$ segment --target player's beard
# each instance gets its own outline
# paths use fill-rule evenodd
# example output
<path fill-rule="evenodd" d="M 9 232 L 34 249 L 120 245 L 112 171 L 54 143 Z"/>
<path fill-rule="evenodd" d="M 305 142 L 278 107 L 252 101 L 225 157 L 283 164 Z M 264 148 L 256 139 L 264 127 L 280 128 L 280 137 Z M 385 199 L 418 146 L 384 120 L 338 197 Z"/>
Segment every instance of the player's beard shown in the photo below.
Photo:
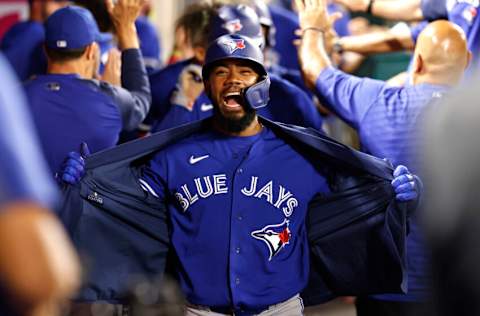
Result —
<path fill-rule="evenodd" d="M 218 123 L 219 127 L 228 132 L 237 133 L 241 132 L 247 128 L 254 120 L 256 116 L 256 110 L 248 106 L 242 105 L 245 114 L 240 117 L 229 117 L 225 115 L 219 110 L 218 106 L 214 106 L 214 115 L 216 118 L 216 122 Z"/>

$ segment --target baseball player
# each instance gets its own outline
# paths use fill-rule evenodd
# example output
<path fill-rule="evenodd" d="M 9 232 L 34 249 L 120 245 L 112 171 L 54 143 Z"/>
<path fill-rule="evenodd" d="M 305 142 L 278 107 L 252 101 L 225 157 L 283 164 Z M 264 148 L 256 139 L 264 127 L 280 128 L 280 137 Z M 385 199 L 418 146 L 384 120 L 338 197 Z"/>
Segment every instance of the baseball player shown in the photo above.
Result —
<path fill-rule="evenodd" d="M 120 287 L 119 282 L 135 270 L 147 271 L 131 261 L 143 261 L 140 266 L 161 268 L 167 225 L 163 223 L 166 207 L 171 225 L 169 239 L 179 261 L 174 266 L 187 301 L 186 315 L 302 315 L 303 305 L 299 293 L 305 288 L 309 275 L 309 246 L 306 227 L 307 209 L 314 207 L 313 215 L 327 215 L 322 221 L 329 242 L 321 247 L 321 252 L 332 247 L 317 283 L 323 284 L 322 293 L 316 293 L 324 300 L 332 297 L 333 291 L 365 289 L 378 283 L 374 280 L 365 283 L 365 275 L 356 269 L 366 263 L 359 259 L 366 245 L 356 244 L 366 232 L 359 226 L 359 212 L 367 211 L 369 202 L 361 198 L 356 205 L 314 206 L 308 203 L 348 187 L 361 196 L 375 191 L 384 193 L 369 201 L 388 198 L 388 191 L 394 189 L 397 201 L 411 201 L 416 199 L 418 186 L 406 167 L 400 166 L 395 169 L 393 182 L 384 182 L 384 189 L 374 190 L 370 187 L 361 193 L 350 177 L 357 173 L 354 168 L 374 167 L 389 172 L 384 160 L 358 155 L 350 149 L 335 143 L 314 130 L 276 124 L 257 116 L 256 109 L 268 103 L 269 77 L 263 65 L 262 51 L 249 38 L 237 35 L 225 35 L 215 40 L 208 48 L 203 73 L 205 88 L 214 106 L 214 118 L 154 135 L 141 141 L 121 146 L 97 161 L 99 169 L 95 170 L 77 155 L 70 158 L 62 176 L 66 182 L 77 183 L 82 174 L 87 176 L 78 187 L 70 187 L 73 202 L 81 191 L 88 194 L 89 205 L 103 208 L 99 213 L 91 209 L 87 212 L 92 215 L 87 221 L 71 222 L 77 246 L 87 250 L 97 260 L 88 287 L 82 294 L 83 299 L 112 295 L 112 289 Z M 102 228 L 103 233 L 108 232 L 107 246 L 89 239 L 95 227 Z M 64 217 L 84 218 L 78 207 L 66 203 L 63 212 Z M 381 271 L 397 265 L 393 260 L 390 265 L 382 262 L 374 273 L 384 281 L 397 274 L 384 275 Z M 336 268 L 337 259 L 344 263 L 331 280 L 335 290 L 322 283 Z M 388 236 L 397 235 L 402 213 L 394 207 L 389 216 L 393 216 L 397 233 Z M 91 181 L 112 187 L 104 191 L 83 187 Z M 350 222 L 352 230 L 343 232 L 335 238 L 331 230 L 339 229 Z M 385 254 L 373 242 L 374 256 Z M 137 184 L 127 185 L 127 177 L 140 177 L 132 180 Z M 116 264 L 115 270 L 104 264 L 103 260 Z M 342 200 L 349 194 L 345 190 L 342 195 L 332 199 Z M 342 250 L 346 235 L 350 246 Z M 121 190 L 128 194 L 128 199 L 120 198 Z M 107 170 L 114 171 L 113 179 L 106 175 Z M 124 230 L 125 225 L 136 228 L 132 231 Z M 134 202 L 140 193 L 141 205 Z M 366 222 L 376 222 L 377 214 Z M 394 277 L 398 289 L 402 281 Z M 354 251 L 354 262 L 347 263 Z M 341 217 L 332 215 L 343 209 Z M 346 179 L 339 175 L 352 172 Z M 134 256 L 129 255 L 129 249 L 136 252 Z M 135 192 L 140 186 L 145 192 Z M 377 263 L 373 256 L 369 264 Z M 385 238 L 378 236 L 384 246 Z M 115 218 L 116 225 L 107 218 Z M 339 285 L 347 278 L 348 284 Z M 354 281 L 355 275 L 363 280 Z M 136 165 L 133 172 L 128 168 Z"/>
<path fill-rule="evenodd" d="M 25 89 L 44 152 L 53 175 L 58 171 L 65 155 L 78 147 L 79 142 L 86 141 L 90 143 L 92 151 L 98 151 L 116 145 L 121 130 L 135 130 L 145 117 L 150 105 L 150 92 L 148 78 L 142 59 L 134 26 L 135 16 L 141 8 L 141 0 L 136 0 L 133 6 L 129 6 L 127 0 L 120 0 L 115 6 L 110 2 L 112 19 L 116 22 L 119 44 L 122 51 L 122 66 L 121 80 L 123 87 L 115 86 L 102 81 L 93 80 L 97 72 L 99 60 L 99 50 L 97 42 L 101 40 L 102 36 L 94 19 L 88 10 L 75 6 L 68 6 L 57 11 L 47 19 L 45 26 L 46 30 L 46 50 L 49 61 L 49 74 L 37 76 L 24 84 Z"/>
<path fill-rule="evenodd" d="M 9 29 L 2 39 L 0 47 L 5 56 L 12 66 L 21 81 L 29 79 L 32 75 L 45 73 L 47 66 L 47 60 L 42 48 L 45 37 L 45 33 L 43 24 L 50 14 L 56 10 L 67 5 L 69 1 L 63 0 L 28 0 L 29 12 L 29 19 L 26 21 L 18 22 Z"/>
<path fill-rule="evenodd" d="M 269 73 L 271 81 L 269 107 L 264 107 L 259 110 L 259 114 L 269 119 L 280 122 L 311 127 L 320 130 L 322 123 L 321 117 L 311 99 L 308 95 L 295 85 L 275 75 Z M 243 5 L 226 5 L 219 8 L 213 17 L 211 17 L 209 38 L 212 40 L 224 34 L 238 34 L 248 36 L 254 40 L 262 49 L 265 45 L 265 41 L 260 23 L 258 17 L 255 12 L 251 7 Z M 191 107 L 187 106 L 183 103 L 173 102 L 173 105 L 163 120 L 153 130 L 158 131 L 211 116 L 213 108 L 211 102 L 205 94 L 201 94 Z M 155 84 L 152 82 L 152 89 L 155 89 Z M 176 93 L 182 93 L 178 90 Z"/>
<path fill-rule="evenodd" d="M 33 126 L 25 102 L 24 96 L 14 75 L 5 58 L 0 54 L 0 71 L 2 75 L 2 85 L 0 89 L 0 170 L 0 276 L 1 280 L 0 314 L 7 316 L 26 315 L 51 316 L 60 315 L 60 305 L 77 289 L 80 279 L 80 271 L 77 257 L 69 240 L 58 220 L 49 209 L 54 206 L 58 196 L 53 180 L 48 176 L 45 163 L 35 137 Z"/>
<path fill-rule="evenodd" d="M 432 99 L 439 97 L 451 87 L 459 83 L 469 62 L 470 57 L 464 33 L 459 27 L 447 21 L 431 22 L 420 35 L 417 42 L 412 70 L 412 85 L 404 87 L 392 87 L 382 81 L 355 77 L 333 68 L 328 58 L 318 33 L 324 32 L 328 26 L 328 16 L 324 7 L 324 1 L 306 1 L 304 6 L 301 0 L 297 1 L 301 9 L 299 13 L 303 31 L 302 44 L 300 50 L 300 56 L 304 73 L 308 83 L 325 102 L 332 111 L 358 131 L 363 150 L 374 155 L 391 159 L 394 164 L 405 164 L 410 167 L 414 156 L 414 135 L 420 115 Z M 422 236 L 416 220 L 412 220 L 408 237 L 409 261 L 409 290 L 407 295 L 383 295 L 357 302 L 359 315 L 403 315 L 411 312 L 422 314 L 429 287 L 429 274 Z"/>

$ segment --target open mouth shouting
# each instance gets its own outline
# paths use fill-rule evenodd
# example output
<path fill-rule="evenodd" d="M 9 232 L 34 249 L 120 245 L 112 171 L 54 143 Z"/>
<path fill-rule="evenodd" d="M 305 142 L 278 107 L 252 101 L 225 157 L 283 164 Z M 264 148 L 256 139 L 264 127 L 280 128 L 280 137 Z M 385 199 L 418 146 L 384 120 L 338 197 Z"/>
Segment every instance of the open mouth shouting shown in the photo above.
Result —
<path fill-rule="evenodd" d="M 237 91 L 233 92 L 229 92 L 223 95 L 223 104 L 227 110 L 237 111 L 242 109 L 242 105 L 244 101 L 243 96 L 242 96 L 240 91 Z"/>

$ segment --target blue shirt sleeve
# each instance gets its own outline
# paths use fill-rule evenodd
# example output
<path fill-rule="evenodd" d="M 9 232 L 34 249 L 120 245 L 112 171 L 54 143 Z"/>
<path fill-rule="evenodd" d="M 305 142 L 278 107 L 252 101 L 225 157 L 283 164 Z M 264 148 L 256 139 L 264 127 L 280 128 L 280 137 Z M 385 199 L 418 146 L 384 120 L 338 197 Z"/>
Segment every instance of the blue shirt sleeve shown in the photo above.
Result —
<path fill-rule="evenodd" d="M 140 183 L 143 189 L 147 192 L 161 200 L 164 201 L 166 197 L 167 183 L 166 184 L 167 174 L 167 162 L 166 157 L 164 152 L 158 152 L 143 168 Z"/>
<path fill-rule="evenodd" d="M 45 206 L 52 206 L 57 194 L 55 185 L 52 177 L 48 175 L 47 168 L 35 135 L 32 121 L 27 110 L 25 98 L 14 75 L 4 59 L 0 54 L 0 72 L 2 76 L 2 85 L 0 89 L 0 205 L 17 200 L 33 200 Z"/>
<path fill-rule="evenodd" d="M 321 73 L 316 82 L 316 92 L 322 103 L 324 105 L 334 112 L 354 128 L 358 129 L 360 123 L 367 112 L 372 105 L 381 95 L 387 84 L 382 81 L 365 78 L 361 78 L 351 75 L 345 73 L 332 67 L 327 67 Z"/>
<path fill-rule="evenodd" d="M 104 82 L 99 83 L 102 90 L 106 93 L 110 95 L 118 106 L 122 117 L 123 129 L 127 131 L 135 130 L 145 118 L 150 108 L 151 100 L 151 96 L 150 85 L 145 67 L 143 63 L 140 51 L 137 49 L 129 49 L 122 52 L 122 87 L 116 87 Z"/>

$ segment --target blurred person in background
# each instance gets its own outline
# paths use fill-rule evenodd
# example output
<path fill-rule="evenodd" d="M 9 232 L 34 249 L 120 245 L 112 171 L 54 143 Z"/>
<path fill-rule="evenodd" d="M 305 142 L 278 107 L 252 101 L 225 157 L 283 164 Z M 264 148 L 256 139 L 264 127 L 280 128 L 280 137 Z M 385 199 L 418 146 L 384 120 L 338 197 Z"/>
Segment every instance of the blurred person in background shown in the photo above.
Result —
<path fill-rule="evenodd" d="M 479 199 L 480 187 L 479 183 L 480 175 L 478 160 L 480 150 L 479 131 L 480 110 L 478 106 L 479 92 L 478 88 L 480 83 L 478 77 L 468 84 L 452 92 L 440 100 L 435 106 L 430 108 L 426 115 L 426 123 L 422 131 L 418 136 L 422 138 L 423 160 L 428 163 L 423 164 L 421 172 L 425 177 L 425 210 L 422 218 L 428 242 L 432 249 L 433 287 L 433 305 L 428 316 L 480 315 L 480 309 L 480 254 L 478 246 L 478 239 L 480 227 Z"/>
<path fill-rule="evenodd" d="M 476 73 L 479 61 L 480 41 L 480 20 L 478 12 L 480 8 L 480 2 L 475 0 L 453 0 L 449 1 L 445 0 L 382 0 L 333 0 L 346 6 L 353 11 L 360 11 L 365 12 L 388 19 L 398 20 L 415 21 L 426 20 L 420 25 L 424 27 L 429 23 L 426 22 L 442 19 L 446 19 L 460 26 L 466 34 L 468 49 L 473 52 L 472 61 L 466 73 L 466 77 L 469 77 Z M 421 29 L 422 28 L 411 31 L 419 34 Z M 415 42 L 415 35 L 413 39 Z"/>
<path fill-rule="evenodd" d="M 22 82 L 28 79 L 33 75 L 46 73 L 47 61 L 43 49 L 43 44 L 45 37 L 44 22 L 54 11 L 67 5 L 71 1 L 61 0 L 28 0 L 29 13 L 29 17 L 27 21 L 19 22 L 11 27 L 4 36 L 0 45 L 0 49 L 12 66 L 18 77 Z"/>
<path fill-rule="evenodd" d="M 56 217 L 49 209 L 55 205 L 57 194 L 52 178 L 48 176 L 46 165 L 37 144 L 33 127 L 20 86 L 6 60 L 0 55 L 0 72 L 2 76 L 2 85 L 0 91 L 0 186 L 0 316 L 59 316 L 63 306 L 79 286 L 80 280 L 80 266 L 70 241 Z"/>
<path fill-rule="evenodd" d="M 375 156 L 391 160 L 393 164 L 404 164 L 415 171 L 412 161 L 415 152 L 411 151 L 416 140 L 412 138 L 412 132 L 415 128 L 420 115 L 432 99 L 442 95 L 461 81 L 470 59 L 471 54 L 468 50 L 465 35 L 461 28 L 454 24 L 444 20 L 431 23 L 420 33 L 415 50 L 412 72 L 412 85 L 405 87 L 393 87 L 382 81 L 356 77 L 333 68 L 326 52 L 321 34 L 327 32 L 331 25 L 331 20 L 327 13 L 325 0 L 305 1 L 297 0 L 300 10 L 299 16 L 303 32 L 299 56 L 307 83 L 316 93 L 326 106 L 359 132 L 360 141 L 363 150 Z M 410 223 L 410 232 L 407 239 L 409 271 L 408 290 L 407 295 L 388 294 L 357 298 L 357 311 L 359 316 L 414 315 L 424 315 L 429 308 L 425 303 L 430 293 L 430 272 L 428 268 L 428 252 L 424 245 L 423 236 L 416 217 L 412 216 Z"/>
<path fill-rule="evenodd" d="M 46 31 L 46 41 L 45 45 L 48 58 L 48 73 L 34 78 L 24 85 L 43 150 L 52 174 L 58 171 L 66 154 L 76 149 L 81 142 L 88 142 L 94 152 L 116 145 L 121 130 L 135 130 L 145 117 L 149 109 L 151 99 L 148 78 L 139 48 L 139 44 L 134 23 L 142 6 L 142 0 L 118 0 L 114 6 L 112 1 L 106 1 L 117 33 L 121 55 L 113 56 L 108 60 L 117 76 L 110 83 L 94 79 L 98 71 L 100 56 L 98 41 L 109 34 L 101 33 L 89 10 L 78 6 L 68 6 L 57 11 L 48 18 L 45 25 Z"/>
<path fill-rule="evenodd" d="M 161 40 L 154 24 L 149 20 L 148 16 L 151 10 L 151 0 L 144 0 L 141 12 L 135 22 L 136 27 L 143 59 L 148 73 L 150 73 L 160 68 L 161 64 Z M 106 1 L 102 0 L 75 0 L 75 3 L 88 9 L 93 15 L 101 32 L 109 32 L 115 34 L 115 27 L 106 6 Z M 108 53 L 110 49 L 118 47 L 117 46 L 118 39 L 101 44 L 102 56 L 100 73 L 103 73 L 103 68 L 108 60 Z"/>

